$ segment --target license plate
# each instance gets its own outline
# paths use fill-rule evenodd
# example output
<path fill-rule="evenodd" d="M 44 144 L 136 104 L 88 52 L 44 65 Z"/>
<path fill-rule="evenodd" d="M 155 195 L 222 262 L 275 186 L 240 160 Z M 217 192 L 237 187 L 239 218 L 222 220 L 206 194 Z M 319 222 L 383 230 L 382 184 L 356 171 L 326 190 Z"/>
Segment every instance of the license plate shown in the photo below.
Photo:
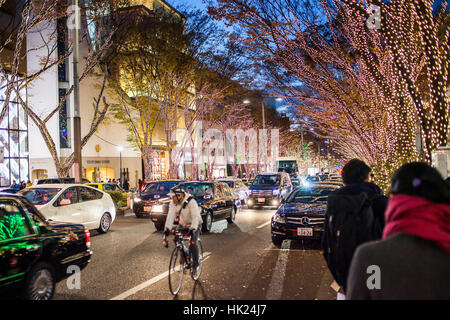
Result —
<path fill-rule="evenodd" d="M 144 209 L 145 212 L 151 212 L 152 211 L 152 207 L 150 206 L 145 206 Z"/>
<path fill-rule="evenodd" d="M 313 236 L 313 229 L 311 228 L 298 228 L 297 231 L 298 236 L 302 236 L 311 237 Z"/>
<path fill-rule="evenodd" d="M 258 202 L 265 202 L 265 198 L 258 198 Z"/>

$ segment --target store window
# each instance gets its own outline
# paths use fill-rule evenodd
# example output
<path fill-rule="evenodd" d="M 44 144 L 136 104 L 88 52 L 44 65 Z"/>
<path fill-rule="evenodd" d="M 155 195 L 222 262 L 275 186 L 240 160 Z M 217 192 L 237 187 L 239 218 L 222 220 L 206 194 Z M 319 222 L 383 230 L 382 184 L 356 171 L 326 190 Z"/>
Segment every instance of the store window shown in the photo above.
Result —
<path fill-rule="evenodd" d="M 21 181 L 29 181 L 29 156 L 28 133 L 28 120 L 25 112 L 18 102 L 15 91 L 10 96 L 8 109 L 3 119 L 0 123 L 0 186 L 2 187 L 11 185 L 14 180 L 18 183 Z M 3 107 L 6 97 L 6 89 L 7 81 L 0 76 L 0 106 Z M 20 91 L 21 96 L 26 102 L 26 88 Z"/>

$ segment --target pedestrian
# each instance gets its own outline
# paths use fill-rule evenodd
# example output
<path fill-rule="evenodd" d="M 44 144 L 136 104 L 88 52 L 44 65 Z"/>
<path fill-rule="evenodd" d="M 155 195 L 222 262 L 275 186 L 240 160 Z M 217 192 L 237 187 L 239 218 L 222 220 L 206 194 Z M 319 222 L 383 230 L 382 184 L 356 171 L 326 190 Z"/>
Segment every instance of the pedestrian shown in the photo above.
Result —
<path fill-rule="evenodd" d="M 20 190 L 20 186 L 21 185 L 17 184 L 16 180 L 13 180 L 13 182 L 10 188 L 18 191 Z"/>
<path fill-rule="evenodd" d="M 450 189 L 437 170 L 425 163 L 413 162 L 402 166 L 393 174 L 389 203 L 386 213 L 386 223 L 382 241 L 368 243 L 361 246 L 356 251 L 352 262 L 348 279 L 347 290 L 349 299 L 397 300 L 432 299 L 450 299 Z M 372 279 L 369 279 L 368 269 L 374 266 L 377 271 L 372 271 Z"/>
<path fill-rule="evenodd" d="M 324 231 L 322 235 L 322 247 L 327 264 L 335 280 L 339 286 L 337 297 L 338 300 L 344 300 L 345 296 L 347 279 L 352 257 L 357 247 L 363 243 L 381 238 L 384 225 L 384 213 L 387 206 L 388 198 L 382 194 L 381 189 L 374 184 L 369 182 L 369 175 L 371 168 L 365 163 L 358 159 L 352 159 L 343 168 L 343 177 L 344 187 L 330 193 L 328 197 L 327 207 L 324 225 Z"/>
<path fill-rule="evenodd" d="M 450 188 L 450 177 L 446 177 L 448 178 L 445 180 L 448 187 Z"/>
<path fill-rule="evenodd" d="M 29 179 L 26 185 L 26 189 L 27 188 L 31 186 L 32 186 L 32 184 L 30 180 Z"/>
<path fill-rule="evenodd" d="M 127 179 L 124 180 L 123 188 L 125 191 L 129 191 L 129 184 Z"/>

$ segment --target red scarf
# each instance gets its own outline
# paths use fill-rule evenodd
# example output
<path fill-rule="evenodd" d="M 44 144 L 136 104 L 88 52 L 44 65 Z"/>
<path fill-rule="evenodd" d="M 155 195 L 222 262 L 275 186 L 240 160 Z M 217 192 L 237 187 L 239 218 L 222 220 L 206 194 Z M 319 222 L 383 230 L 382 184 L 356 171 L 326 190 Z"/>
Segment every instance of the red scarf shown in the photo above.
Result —
<path fill-rule="evenodd" d="M 399 233 L 408 233 L 426 239 L 433 241 L 446 252 L 450 253 L 450 205 L 442 204 L 431 202 L 423 198 L 419 197 L 404 195 L 396 195 L 391 197 L 385 214 L 386 224 L 383 234 L 383 240 L 392 235 Z"/>

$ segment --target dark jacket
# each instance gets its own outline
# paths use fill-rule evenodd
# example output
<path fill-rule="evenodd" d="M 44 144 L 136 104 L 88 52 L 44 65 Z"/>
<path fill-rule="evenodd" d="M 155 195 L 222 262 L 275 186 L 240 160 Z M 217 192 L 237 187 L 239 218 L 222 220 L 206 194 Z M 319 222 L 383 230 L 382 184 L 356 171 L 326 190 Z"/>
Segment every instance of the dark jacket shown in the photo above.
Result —
<path fill-rule="evenodd" d="M 431 241 L 420 238 L 416 236 L 403 233 L 399 233 L 382 241 L 370 242 L 360 246 L 356 251 L 351 265 L 347 283 L 347 299 L 396 300 L 431 299 L 450 299 L 450 255 L 438 247 Z M 372 276 L 375 272 L 368 272 L 367 268 L 372 265 L 378 266 L 380 271 L 380 289 L 375 288 L 371 290 L 367 287 L 368 278 Z M 372 279 L 368 281 L 372 283 Z"/>
<path fill-rule="evenodd" d="M 328 255 L 328 248 L 329 246 L 327 237 L 328 223 L 330 215 L 338 216 L 340 212 L 348 211 L 355 212 L 359 212 L 359 209 L 365 198 L 364 193 L 369 197 L 371 204 L 373 215 L 362 217 L 365 225 L 361 225 L 361 235 L 355 245 L 374 240 L 381 239 L 384 226 L 384 213 L 387 207 L 388 202 L 388 198 L 382 195 L 380 188 L 372 183 L 360 183 L 345 186 L 329 194 L 328 198 L 327 209 L 324 225 L 324 231 L 322 235 L 322 247 L 325 259 L 336 281 L 345 288 L 347 280 L 347 276 L 350 265 L 356 246 L 350 246 L 343 256 L 340 259 L 331 261 Z M 370 232 L 365 231 L 370 230 Z"/>

